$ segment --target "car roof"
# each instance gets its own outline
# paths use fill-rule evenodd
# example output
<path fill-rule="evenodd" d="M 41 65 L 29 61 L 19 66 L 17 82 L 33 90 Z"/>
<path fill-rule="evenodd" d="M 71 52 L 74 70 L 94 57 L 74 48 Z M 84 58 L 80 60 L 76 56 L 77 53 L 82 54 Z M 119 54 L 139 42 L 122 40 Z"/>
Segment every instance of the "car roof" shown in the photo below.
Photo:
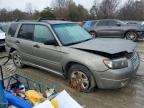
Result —
<path fill-rule="evenodd" d="M 46 22 L 50 24 L 59 24 L 72 23 L 77 23 L 75 22 L 67 21 L 55 20 L 43 20 L 40 22 Z"/>
<path fill-rule="evenodd" d="M 21 20 L 13 23 L 37 23 L 41 22 L 51 24 L 49 25 L 58 24 L 64 24 L 73 23 L 77 23 L 75 22 L 68 21 L 56 20 L 43 20 L 39 21 L 35 20 Z"/>

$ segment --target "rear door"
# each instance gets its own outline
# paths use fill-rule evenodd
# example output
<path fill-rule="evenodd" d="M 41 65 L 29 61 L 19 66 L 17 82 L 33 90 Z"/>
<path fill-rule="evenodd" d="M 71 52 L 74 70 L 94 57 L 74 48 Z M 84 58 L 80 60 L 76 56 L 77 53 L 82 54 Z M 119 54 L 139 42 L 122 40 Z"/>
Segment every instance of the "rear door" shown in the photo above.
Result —
<path fill-rule="evenodd" d="M 6 34 L 6 46 L 5 46 L 7 51 L 9 52 L 11 46 L 12 48 L 15 44 L 15 35 L 19 26 L 19 23 L 12 23 L 9 28 L 8 32 Z"/>
<path fill-rule="evenodd" d="M 97 34 L 99 37 L 118 37 L 122 36 L 122 32 L 123 34 L 122 30 L 122 26 L 117 24 L 119 23 L 115 20 L 101 20 L 101 22 L 100 20 L 96 26 Z"/>
<path fill-rule="evenodd" d="M 113 37 L 121 37 L 123 35 L 123 31 L 121 30 L 123 30 L 121 25 L 120 24 L 117 20 L 110 20 L 108 21 L 109 31 L 109 35 Z"/>
<path fill-rule="evenodd" d="M 16 47 L 17 45 L 17 49 L 20 53 L 22 60 L 25 61 L 32 62 L 32 64 L 34 59 L 33 58 L 33 43 L 32 45 L 33 41 L 34 26 L 34 24 L 22 24 L 20 28 L 18 34 L 16 39 L 15 37 L 15 42 L 14 40 Z"/>
<path fill-rule="evenodd" d="M 95 25 L 95 29 L 98 37 L 105 37 L 109 36 L 109 32 L 108 21 L 106 20 L 102 20 L 100 21 Z"/>

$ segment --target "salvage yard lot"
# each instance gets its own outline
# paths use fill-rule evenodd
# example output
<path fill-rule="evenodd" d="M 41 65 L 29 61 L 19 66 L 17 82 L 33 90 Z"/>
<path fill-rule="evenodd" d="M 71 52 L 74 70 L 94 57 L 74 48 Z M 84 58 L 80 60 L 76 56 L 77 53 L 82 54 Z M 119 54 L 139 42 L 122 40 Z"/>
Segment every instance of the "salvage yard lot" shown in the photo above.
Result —
<path fill-rule="evenodd" d="M 62 91 L 60 90 L 66 89 L 71 95 L 73 97 L 82 105 L 87 106 L 84 108 L 144 108 L 144 61 L 144 43 L 143 41 L 139 41 L 141 42 L 138 42 L 138 46 L 137 51 L 140 53 L 141 61 L 140 67 L 136 76 L 132 81 L 127 87 L 121 89 L 111 90 L 106 90 L 96 89 L 96 91 L 92 93 L 80 93 L 74 90 L 69 87 L 67 82 L 60 77 L 50 73 L 46 71 L 31 67 L 27 67 L 22 69 L 19 69 L 17 70 L 19 74 L 25 75 L 41 82 L 49 85 L 53 82 L 56 86 L 57 91 Z M 1 52 L 0 55 L 1 56 L 6 54 Z M 12 63 L 11 65 L 13 65 Z"/>

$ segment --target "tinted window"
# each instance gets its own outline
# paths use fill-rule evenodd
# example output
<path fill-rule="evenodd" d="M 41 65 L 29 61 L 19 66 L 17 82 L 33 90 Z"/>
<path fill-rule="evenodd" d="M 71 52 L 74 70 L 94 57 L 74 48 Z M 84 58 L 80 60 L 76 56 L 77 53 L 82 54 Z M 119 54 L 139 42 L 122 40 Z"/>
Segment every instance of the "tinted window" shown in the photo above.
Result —
<path fill-rule="evenodd" d="M 51 32 L 48 28 L 48 27 L 41 25 L 35 25 L 34 36 L 34 41 L 42 43 L 44 43 L 49 40 L 53 40 L 54 38 Z"/>
<path fill-rule="evenodd" d="M 18 36 L 18 38 L 20 38 L 28 40 L 33 40 L 33 39 L 34 25 L 30 24 L 23 24 L 20 29 Z"/>
<path fill-rule="evenodd" d="M 109 26 L 117 26 L 118 22 L 116 21 L 107 21 L 109 22 Z"/>
<path fill-rule="evenodd" d="M 12 23 L 8 31 L 8 35 L 11 35 L 9 36 L 14 37 L 16 31 L 19 24 L 17 23 L 13 24 Z"/>
<path fill-rule="evenodd" d="M 98 26 L 108 26 L 108 21 L 99 21 L 97 25 Z"/>

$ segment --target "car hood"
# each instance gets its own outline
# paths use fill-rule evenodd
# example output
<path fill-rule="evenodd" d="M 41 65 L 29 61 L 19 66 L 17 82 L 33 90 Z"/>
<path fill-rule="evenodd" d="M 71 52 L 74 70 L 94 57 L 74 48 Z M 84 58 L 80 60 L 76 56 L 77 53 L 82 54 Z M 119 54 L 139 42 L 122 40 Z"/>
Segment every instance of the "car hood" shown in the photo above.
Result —
<path fill-rule="evenodd" d="M 80 49 L 83 50 L 87 50 L 101 52 L 112 54 L 114 54 L 122 52 L 129 52 L 127 53 L 133 52 L 133 51 L 136 47 L 137 44 L 131 41 L 122 39 L 110 39 L 112 38 L 107 39 L 97 38 L 98 39 L 93 39 L 85 42 L 69 46 L 72 48 Z"/>
<path fill-rule="evenodd" d="M 0 33 L 0 39 L 5 39 L 5 33 Z"/>

